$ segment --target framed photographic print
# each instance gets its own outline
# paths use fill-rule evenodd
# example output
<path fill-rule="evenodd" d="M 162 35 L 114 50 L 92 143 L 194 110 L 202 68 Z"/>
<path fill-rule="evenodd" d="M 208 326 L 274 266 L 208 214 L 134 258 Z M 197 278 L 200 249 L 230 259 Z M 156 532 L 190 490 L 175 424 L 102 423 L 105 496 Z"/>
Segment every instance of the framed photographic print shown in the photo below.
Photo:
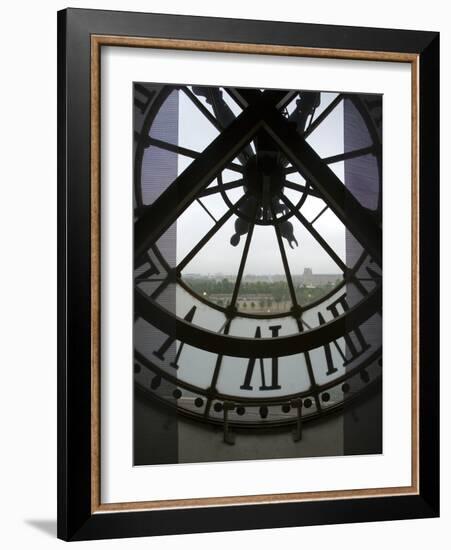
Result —
<path fill-rule="evenodd" d="M 437 516 L 439 512 L 438 383 L 438 127 L 439 33 L 90 10 L 69 9 L 58 13 L 59 145 L 59 451 L 58 537 L 70 540 L 277 527 Z"/>

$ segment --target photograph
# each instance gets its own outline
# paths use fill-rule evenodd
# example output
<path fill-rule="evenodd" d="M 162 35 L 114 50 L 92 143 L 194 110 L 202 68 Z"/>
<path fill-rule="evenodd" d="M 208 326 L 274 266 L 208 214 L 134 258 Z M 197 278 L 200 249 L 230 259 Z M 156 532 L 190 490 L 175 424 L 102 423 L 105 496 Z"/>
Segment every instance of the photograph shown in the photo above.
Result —
<path fill-rule="evenodd" d="M 382 406 L 382 149 L 383 95 L 324 90 L 284 90 L 144 82 L 133 82 L 130 98 L 133 104 L 134 287 L 133 322 L 133 464 L 142 465 L 375 454 L 383 453 Z"/>

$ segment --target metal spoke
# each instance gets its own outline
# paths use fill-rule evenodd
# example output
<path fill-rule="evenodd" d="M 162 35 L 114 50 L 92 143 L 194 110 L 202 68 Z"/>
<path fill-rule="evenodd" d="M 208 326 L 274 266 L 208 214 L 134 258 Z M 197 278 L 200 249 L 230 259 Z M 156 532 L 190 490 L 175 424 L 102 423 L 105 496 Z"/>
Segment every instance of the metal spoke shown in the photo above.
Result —
<path fill-rule="evenodd" d="M 292 182 L 286 179 L 283 186 L 299 192 L 303 193 L 308 191 L 308 185 Z"/>
<path fill-rule="evenodd" d="M 373 145 L 366 147 L 351 151 L 336 155 L 324 158 L 322 160 L 328 164 L 331 164 L 370 154 L 374 153 L 375 149 Z"/>
<path fill-rule="evenodd" d="M 217 185 L 207 188 L 198 196 L 201 197 L 209 196 L 222 191 L 226 191 L 241 187 L 245 184 L 243 179 L 239 179 L 226 183 L 221 184 L 223 185 Z"/>
<path fill-rule="evenodd" d="M 198 158 L 201 154 L 200 152 L 167 142 L 148 136 L 145 141 L 146 146 L 154 146 L 158 148 L 166 150 L 186 157 L 194 159 Z M 233 162 L 232 162 L 227 165 L 228 169 L 242 173 L 243 171 L 243 166 Z"/>
<path fill-rule="evenodd" d="M 234 214 L 233 210 L 228 210 L 216 223 L 204 236 L 191 250 L 183 259 L 177 266 L 177 271 L 182 271 L 186 266 L 194 257 L 208 242 L 227 221 Z M 248 197 L 245 194 L 236 204 L 235 202 L 235 207 L 239 207 Z"/>
<path fill-rule="evenodd" d="M 290 296 L 292 302 L 293 308 L 297 308 L 298 304 L 295 291 L 290 269 L 280 230 L 279 224 L 274 223 L 274 227 L 276 234 L 277 240 L 281 255 L 283 265 L 287 282 L 289 288 Z M 272 204 L 271 206 L 271 211 L 274 222 L 276 222 L 276 218 Z"/>
<path fill-rule="evenodd" d="M 215 223 L 218 221 L 211 213 L 208 209 L 198 197 L 197 201 L 199 204 L 210 217 Z"/>
<path fill-rule="evenodd" d="M 329 207 L 326 204 L 324 207 L 310 223 L 311 223 L 312 226 L 322 215 Z"/>
<path fill-rule="evenodd" d="M 285 96 L 278 102 L 277 106 L 278 110 L 282 111 L 299 95 L 299 91 L 292 90 L 287 92 Z"/>
<path fill-rule="evenodd" d="M 344 273 L 348 272 L 348 268 L 345 264 L 341 259 L 324 239 L 320 234 L 303 215 L 291 202 L 287 197 L 280 193 L 280 198 L 294 215 L 309 232 L 312 236 L 322 247 L 342 271 Z"/>
<path fill-rule="evenodd" d="M 253 221 L 250 225 L 243 251 L 238 272 L 231 301 L 230 307 L 234 309 L 238 295 L 245 266 L 247 259 L 255 225 L 257 210 L 257 206 L 255 206 L 252 217 Z"/>
<path fill-rule="evenodd" d="M 339 94 L 322 112 L 309 126 L 303 134 L 304 138 L 306 138 L 322 123 L 337 106 L 346 96 L 343 94 Z"/>
<path fill-rule="evenodd" d="M 197 158 L 200 153 L 196 151 L 174 144 L 148 136 L 145 140 L 145 146 L 153 146 L 162 149 L 191 158 Z"/>
<path fill-rule="evenodd" d="M 182 90 L 193 103 L 206 118 L 215 126 L 217 130 L 222 131 L 223 127 L 219 121 L 202 103 L 193 92 L 186 87 L 181 87 L 180 90 Z"/>
<path fill-rule="evenodd" d="M 242 174 L 244 171 L 244 166 L 239 164 L 232 162 L 225 167 L 232 171 L 234 171 Z"/>
<path fill-rule="evenodd" d="M 291 166 L 287 168 L 286 167 L 285 174 L 287 175 L 291 174 L 296 173 L 298 172 L 297 168 Z"/>
<path fill-rule="evenodd" d="M 300 184 L 286 180 L 285 179 L 284 186 L 285 187 L 303 193 L 307 193 L 313 197 L 320 198 L 320 195 L 308 184 Z"/>

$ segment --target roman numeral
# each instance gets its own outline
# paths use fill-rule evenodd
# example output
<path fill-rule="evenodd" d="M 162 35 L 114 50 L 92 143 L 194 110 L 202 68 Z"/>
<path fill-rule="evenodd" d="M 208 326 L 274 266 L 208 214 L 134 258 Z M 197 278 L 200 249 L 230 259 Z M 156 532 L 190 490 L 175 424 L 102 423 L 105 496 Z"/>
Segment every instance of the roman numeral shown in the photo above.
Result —
<path fill-rule="evenodd" d="M 333 343 L 343 360 L 343 366 L 347 366 L 353 361 L 364 353 L 370 346 L 366 341 L 360 329 L 361 328 L 357 328 L 345 334 L 343 336 L 345 347 L 344 351 L 337 341 L 323 345 L 324 349 L 327 367 L 327 375 L 334 374 L 339 369 L 333 364 L 331 345 Z M 349 310 L 349 305 L 347 302 L 345 293 L 334 302 L 330 304 L 327 308 L 331 313 L 334 319 L 338 317 Z M 326 322 L 322 314 L 319 311 L 318 316 L 320 326 Z"/>
<path fill-rule="evenodd" d="M 174 344 L 175 340 L 171 335 L 165 341 L 158 350 L 154 351 L 153 354 L 161 360 L 164 361 L 165 359 L 165 355 L 170 347 Z M 180 344 L 174 360 L 168 364 L 176 369 L 179 369 L 178 363 L 182 349 L 183 349 L 184 344 L 182 341 Z M 185 316 L 184 320 L 192 322 L 196 310 L 196 306 L 193 306 Z"/>
<path fill-rule="evenodd" d="M 380 273 L 377 272 L 369 266 L 366 266 L 366 271 L 369 277 L 377 283 L 380 282 L 381 278 L 382 277 Z"/>
<path fill-rule="evenodd" d="M 264 363 L 263 358 L 251 358 L 248 363 L 244 381 L 240 388 L 244 390 L 251 390 L 254 388 L 251 384 L 255 365 L 257 360 L 259 361 L 261 381 L 261 385 L 258 389 L 262 391 L 280 389 L 281 387 L 278 383 L 278 357 L 271 358 L 271 384 L 267 386 L 265 374 Z M 274 326 L 270 326 L 269 328 L 271 332 L 271 337 L 276 337 L 278 336 L 281 325 Z M 261 330 L 258 326 L 255 333 L 255 338 L 261 338 Z"/>
<path fill-rule="evenodd" d="M 373 269 L 370 265 L 365 265 L 366 277 L 365 274 L 359 275 L 356 277 L 358 281 L 364 281 L 373 282 L 377 284 L 381 284 L 382 275 L 381 273 Z M 370 259 L 370 263 L 374 263 L 371 261 Z"/>
<path fill-rule="evenodd" d="M 155 94 L 155 90 L 149 90 L 141 84 L 135 84 L 134 89 L 134 105 L 144 114 L 151 102 Z M 137 91 L 142 98 L 137 97 Z"/>
<path fill-rule="evenodd" d="M 326 373 L 328 376 L 335 373 L 338 369 L 335 367 L 332 359 L 332 355 L 330 343 L 326 343 L 323 347 L 324 347 L 325 357 L 326 357 L 327 371 Z M 322 325 L 326 323 L 323 316 L 319 311 L 318 313 L 318 317 L 320 325 Z"/>
<path fill-rule="evenodd" d="M 153 276 L 153 275 L 157 275 L 161 273 L 157 265 L 153 259 L 151 257 L 149 253 L 147 262 L 149 263 L 149 267 L 139 275 L 139 279 L 147 279 Z"/>

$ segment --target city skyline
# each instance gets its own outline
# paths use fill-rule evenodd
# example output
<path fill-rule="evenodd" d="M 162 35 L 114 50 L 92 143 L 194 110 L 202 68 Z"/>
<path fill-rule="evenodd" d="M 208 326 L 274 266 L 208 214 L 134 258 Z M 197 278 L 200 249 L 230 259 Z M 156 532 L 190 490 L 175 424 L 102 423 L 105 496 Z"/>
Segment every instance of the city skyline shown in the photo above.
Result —
<path fill-rule="evenodd" d="M 217 272 L 202 273 L 198 272 L 187 272 L 183 275 L 186 277 L 193 277 L 198 276 L 202 277 L 209 276 L 222 276 L 226 277 L 231 276 L 235 276 L 235 274 L 224 272 L 219 271 Z M 274 277 L 281 276 L 285 277 L 285 273 L 281 272 L 279 273 L 249 273 L 243 276 L 243 279 L 254 277 Z M 317 272 L 312 270 L 308 267 L 305 267 L 302 273 L 293 272 L 291 276 L 302 276 L 307 274 L 320 275 L 326 274 L 322 272 Z M 332 275 L 342 276 L 342 273 L 331 271 L 328 275 Z"/>

